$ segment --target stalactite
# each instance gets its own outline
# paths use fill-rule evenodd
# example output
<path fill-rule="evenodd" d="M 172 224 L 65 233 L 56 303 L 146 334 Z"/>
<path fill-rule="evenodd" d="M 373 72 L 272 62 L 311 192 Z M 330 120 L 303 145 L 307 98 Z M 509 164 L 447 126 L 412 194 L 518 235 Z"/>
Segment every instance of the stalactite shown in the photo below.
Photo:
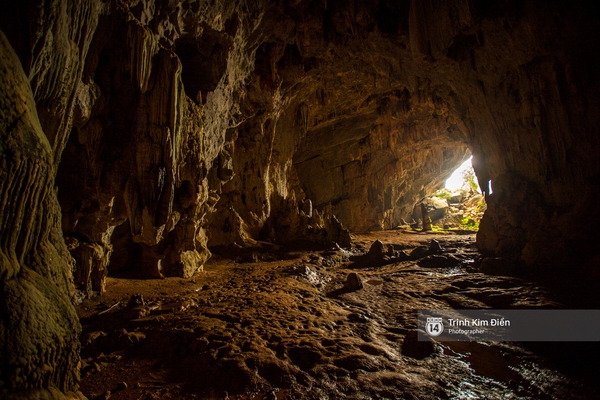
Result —
<path fill-rule="evenodd" d="M 153 57 L 158 53 L 159 49 L 158 40 L 148 28 L 140 25 L 137 21 L 133 20 L 129 22 L 127 30 L 127 43 L 129 47 L 129 51 L 131 56 L 129 63 L 131 70 L 132 78 L 138 83 L 140 91 L 144 94 L 148 89 L 148 84 L 152 70 Z"/>
<path fill-rule="evenodd" d="M 50 13 L 35 16 L 43 20 L 32 19 L 31 23 L 37 30 L 42 26 L 46 26 L 51 29 L 35 32 L 38 36 L 36 45 L 32 47 L 30 71 L 29 77 L 38 107 L 41 124 L 52 145 L 56 165 L 60 160 L 61 155 L 71 130 L 75 92 L 82 75 L 85 59 L 93 35 L 97 26 L 99 10 L 96 2 L 92 0 L 86 0 L 74 3 L 67 0 L 56 0 L 49 3 L 44 10 Z"/>

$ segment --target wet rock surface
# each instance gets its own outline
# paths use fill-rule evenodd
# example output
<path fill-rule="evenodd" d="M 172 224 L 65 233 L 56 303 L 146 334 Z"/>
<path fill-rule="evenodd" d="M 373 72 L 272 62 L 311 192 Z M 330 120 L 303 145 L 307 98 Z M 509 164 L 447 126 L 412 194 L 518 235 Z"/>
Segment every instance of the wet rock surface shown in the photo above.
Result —
<path fill-rule="evenodd" d="M 434 237 L 442 249 L 460 261 L 456 265 L 420 267 L 417 259 L 399 261 L 384 265 L 360 266 L 338 255 L 339 250 L 284 252 L 270 260 L 245 263 L 222 257 L 210 261 L 202 272 L 189 279 L 129 280 L 110 278 L 106 295 L 84 302 L 78 310 L 83 322 L 82 376 L 81 389 L 90 399 L 103 398 L 109 390 L 111 399 L 192 398 L 225 399 L 411 398 L 416 399 L 462 398 L 592 398 L 600 393 L 595 378 L 598 367 L 564 368 L 564 353 L 573 352 L 567 358 L 574 362 L 582 355 L 582 347 L 590 354 L 597 354 L 598 346 L 579 347 L 567 345 L 558 357 L 542 343 L 536 347 L 518 343 L 420 342 L 416 340 L 416 314 L 418 309 L 455 308 L 537 308 L 560 307 L 545 286 L 502 275 L 487 275 L 479 271 L 479 255 L 473 245 L 474 235 L 441 235 L 387 231 L 379 233 L 352 235 L 357 247 L 345 251 L 366 254 L 374 241 L 411 252 L 419 248 L 429 249 Z M 352 274 L 358 274 L 363 283 L 363 289 L 351 291 L 346 288 Z M 339 289 L 337 296 L 327 295 Z"/>
<path fill-rule="evenodd" d="M 423 359 L 432 355 L 439 347 L 432 339 L 424 341 L 418 341 L 419 330 L 414 329 L 408 332 L 405 336 L 403 340 L 401 348 L 401 352 L 403 355 L 417 359 Z M 422 330 L 421 333 L 425 333 Z"/>

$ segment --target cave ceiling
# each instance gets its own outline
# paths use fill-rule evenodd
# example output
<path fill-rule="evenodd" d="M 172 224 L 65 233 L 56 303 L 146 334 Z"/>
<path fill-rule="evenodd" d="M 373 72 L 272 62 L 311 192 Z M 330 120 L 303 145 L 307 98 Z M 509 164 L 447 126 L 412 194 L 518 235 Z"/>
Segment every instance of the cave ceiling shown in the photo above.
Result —
<path fill-rule="evenodd" d="M 114 268 L 128 263 L 133 245 L 152 273 L 188 275 L 210 255 L 208 247 L 236 244 L 244 247 L 262 239 L 284 242 L 303 237 L 312 241 L 343 240 L 327 226 L 340 224 L 354 232 L 393 228 L 410 215 L 415 202 L 439 188 L 455 167 L 472 154 L 475 171 L 483 187 L 497 178 L 512 191 L 521 184 L 532 187 L 537 216 L 524 227 L 516 210 L 503 210 L 505 222 L 488 216 L 478 245 L 488 252 L 521 252 L 536 234 L 541 221 L 558 226 L 551 210 L 579 213 L 577 192 L 590 197 L 587 181 L 598 178 L 598 160 L 588 155 L 590 147 L 598 147 L 597 115 L 585 112 L 593 106 L 598 81 L 590 67 L 598 59 L 589 52 L 596 45 L 595 11 L 580 4 L 526 2 L 422 1 L 293 1 L 275 2 L 135 1 L 83 2 L 74 8 L 59 0 L 45 12 L 11 4 L 1 23 L 30 80 L 42 128 L 52 145 L 63 229 L 76 260 L 95 247 L 99 264 L 113 263 Z M 295 215 L 308 199 L 318 216 Z M 324 230 L 307 232 L 313 224 Z M 578 235 L 562 232 L 573 241 Z M 567 167 L 573 159 L 578 168 Z"/>

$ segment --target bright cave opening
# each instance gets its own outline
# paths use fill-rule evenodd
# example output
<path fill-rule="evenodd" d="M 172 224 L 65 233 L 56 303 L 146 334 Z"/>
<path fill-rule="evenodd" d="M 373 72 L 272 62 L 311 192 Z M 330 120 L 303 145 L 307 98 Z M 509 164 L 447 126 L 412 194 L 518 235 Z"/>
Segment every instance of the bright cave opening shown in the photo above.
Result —
<path fill-rule="evenodd" d="M 472 155 L 468 160 L 464 161 L 458 168 L 457 167 L 445 182 L 445 189 L 451 192 L 461 191 L 463 189 L 467 190 L 471 189 L 481 193 L 477 178 L 472 165 Z"/>
<path fill-rule="evenodd" d="M 478 232 L 479 224 L 486 209 L 485 199 L 473 168 L 471 156 L 453 171 L 451 175 L 447 178 L 443 187 L 431 195 L 424 198 L 414 205 L 411 226 L 414 229 L 437 231 L 448 231 L 457 230 Z M 489 185 L 491 191 L 491 181 Z"/>

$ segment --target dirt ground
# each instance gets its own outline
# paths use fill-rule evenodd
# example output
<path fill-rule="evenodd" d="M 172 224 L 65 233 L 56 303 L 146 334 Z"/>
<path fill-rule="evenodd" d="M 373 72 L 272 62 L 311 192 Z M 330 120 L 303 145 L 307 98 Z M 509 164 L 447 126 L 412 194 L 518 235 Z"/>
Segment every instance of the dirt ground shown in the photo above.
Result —
<path fill-rule="evenodd" d="M 598 350 L 596 344 L 444 342 L 431 344 L 415 341 L 418 309 L 476 308 L 547 308 L 562 307 L 544 286 L 512 277 L 479 273 L 479 255 L 474 246 L 474 235 L 442 235 L 397 231 L 353 235 L 354 247 L 349 250 L 334 248 L 322 251 L 293 251 L 277 248 L 240 255 L 215 256 L 191 279 L 134 279 L 108 278 L 106 295 L 84 301 L 78 310 L 83 326 L 82 341 L 81 392 L 91 399 L 382 399 L 494 398 L 570 399 L 600 398 L 597 384 L 598 367 L 582 367 L 579 357 Z M 378 260 L 365 256 L 375 240 L 381 240 L 393 258 Z M 357 273 L 365 287 L 355 290 L 343 286 L 349 273 Z M 433 255 L 430 250 L 432 238 L 443 247 Z"/>

